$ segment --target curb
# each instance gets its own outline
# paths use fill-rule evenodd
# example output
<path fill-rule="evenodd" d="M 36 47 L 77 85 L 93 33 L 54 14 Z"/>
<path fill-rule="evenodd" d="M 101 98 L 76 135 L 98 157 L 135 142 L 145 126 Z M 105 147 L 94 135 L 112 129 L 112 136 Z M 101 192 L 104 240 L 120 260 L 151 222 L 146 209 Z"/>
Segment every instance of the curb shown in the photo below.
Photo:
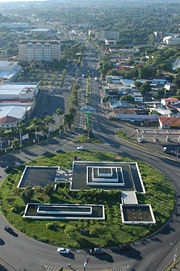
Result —
<path fill-rule="evenodd" d="M 116 140 L 120 139 L 118 140 L 123 141 L 128 144 L 134 147 L 135 148 L 137 148 L 146 153 L 151 155 L 158 156 L 158 157 L 168 159 L 172 161 L 177 162 L 179 163 L 180 161 L 179 161 L 176 159 L 169 157 L 157 152 L 152 151 L 146 148 L 136 144 L 136 143 L 129 141 L 123 138 L 119 137 L 116 135 L 115 134 L 115 138 Z"/>

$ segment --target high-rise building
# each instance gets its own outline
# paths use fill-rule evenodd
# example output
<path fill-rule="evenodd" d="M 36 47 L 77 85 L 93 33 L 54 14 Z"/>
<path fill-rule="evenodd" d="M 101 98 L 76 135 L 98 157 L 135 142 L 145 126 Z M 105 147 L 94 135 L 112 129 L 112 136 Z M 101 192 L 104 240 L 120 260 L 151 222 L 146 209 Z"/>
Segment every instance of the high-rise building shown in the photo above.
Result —
<path fill-rule="evenodd" d="M 59 40 L 20 40 L 19 45 L 19 60 L 27 62 L 33 61 L 38 62 L 40 61 L 51 62 L 54 60 L 56 60 L 60 61 L 61 55 L 61 44 Z"/>

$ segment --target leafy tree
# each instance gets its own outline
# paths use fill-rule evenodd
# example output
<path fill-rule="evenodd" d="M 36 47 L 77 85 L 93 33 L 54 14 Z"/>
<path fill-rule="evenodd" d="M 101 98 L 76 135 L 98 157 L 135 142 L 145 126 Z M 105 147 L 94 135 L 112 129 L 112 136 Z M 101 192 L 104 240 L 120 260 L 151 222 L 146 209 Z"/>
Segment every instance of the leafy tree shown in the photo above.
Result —
<path fill-rule="evenodd" d="M 63 112 L 62 108 L 57 108 L 55 113 L 57 114 L 55 115 L 61 115 Z"/>
<path fill-rule="evenodd" d="M 74 238 L 73 239 L 77 237 L 77 227 L 74 225 L 67 225 L 64 231 L 65 235 L 66 235 L 70 238 Z"/>
<path fill-rule="evenodd" d="M 63 122 L 66 127 L 67 125 L 69 129 L 70 129 L 74 119 L 72 115 L 69 113 L 65 114 L 64 114 L 63 118 Z"/>
<path fill-rule="evenodd" d="M 146 81 L 146 82 L 142 84 L 140 88 L 140 92 L 144 95 L 144 94 L 148 94 L 151 90 L 151 88 L 150 81 Z"/>
<path fill-rule="evenodd" d="M 175 80 L 174 78 L 173 82 L 178 90 L 179 88 L 180 90 L 180 72 L 175 76 Z"/>
<path fill-rule="evenodd" d="M 19 140 L 18 139 L 14 139 L 12 142 L 12 145 L 11 145 L 13 149 L 17 149 L 19 146 Z"/>
<path fill-rule="evenodd" d="M 101 232 L 104 232 L 104 226 L 103 225 L 95 224 L 91 226 L 90 227 L 90 234 L 94 236 L 97 236 L 103 233 Z"/>
<path fill-rule="evenodd" d="M 134 97 L 133 97 L 130 95 L 125 95 L 121 97 L 120 100 L 125 100 L 131 103 L 135 102 L 134 101 Z"/>
<path fill-rule="evenodd" d="M 135 81 L 135 83 L 134 83 L 137 88 L 140 88 L 142 84 L 140 81 Z"/>
<path fill-rule="evenodd" d="M 33 196 L 34 194 L 34 190 L 30 187 L 26 187 L 21 194 L 21 196 L 25 203 L 29 202 Z"/>

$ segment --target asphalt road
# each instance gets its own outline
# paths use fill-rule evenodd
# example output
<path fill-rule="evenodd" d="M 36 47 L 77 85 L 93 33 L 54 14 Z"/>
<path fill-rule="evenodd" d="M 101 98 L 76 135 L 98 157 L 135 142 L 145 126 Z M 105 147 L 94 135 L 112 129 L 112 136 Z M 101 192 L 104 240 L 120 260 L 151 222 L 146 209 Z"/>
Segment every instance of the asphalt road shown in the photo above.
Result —
<path fill-rule="evenodd" d="M 180 226 L 180 176 L 179 163 L 171 161 L 148 154 L 139 149 L 135 146 L 131 146 L 123 142 L 115 141 L 114 131 L 118 126 L 106 119 L 100 111 L 99 103 L 98 86 L 97 81 L 92 81 L 92 92 L 91 96 L 92 102 L 92 106 L 96 108 L 97 112 L 94 116 L 94 129 L 97 135 L 104 140 L 104 144 L 83 144 L 90 150 L 114 152 L 118 154 L 141 160 L 149 164 L 153 167 L 161 171 L 170 181 L 174 186 L 177 196 L 177 206 L 176 211 L 171 220 L 162 230 L 150 237 L 135 243 L 130 251 L 123 253 L 113 249 L 106 249 L 106 254 L 100 257 L 90 256 L 90 262 L 87 267 L 87 270 L 101 270 L 111 268 L 115 270 L 134 271 L 132 270 L 143 271 L 162 271 L 167 264 L 172 261 L 175 253 L 180 254 Z M 73 250 L 71 256 L 67 257 L 60 255 L 56 252 L 56 247 L 45 244 L 29 238 L 18 232 L 18 238 L 4 231 L 4 225 L 8 223 L 0 215 L 0 237 L 4 240 L 5 244 L 0 247 L 0 261 L 8 266 L 8 270 L 25 270 L 29 271 L 33 270 L 37 271 L 46 270 L 52 271 L 59 267 L 64 267 L 70 265 L 76 270 L 83 270 L 83 265 L 85 260 L 89 256 L 85 250 Z M 68 151 L 75 150 L 78 144 L 73 144 L 71 140 L 76 134 L 71 133 L 63 137 L 56 138 L 41 145 L 35 146 L 26 150 L 5 156 L 1 160 L 1 164 L 10 164 L 17 166 L 40 156 L 54 153 L 57 148 L 61 148 L 64 151 Z M 2 167 L 0 170 L 1 181 L 5 175 Z"/>

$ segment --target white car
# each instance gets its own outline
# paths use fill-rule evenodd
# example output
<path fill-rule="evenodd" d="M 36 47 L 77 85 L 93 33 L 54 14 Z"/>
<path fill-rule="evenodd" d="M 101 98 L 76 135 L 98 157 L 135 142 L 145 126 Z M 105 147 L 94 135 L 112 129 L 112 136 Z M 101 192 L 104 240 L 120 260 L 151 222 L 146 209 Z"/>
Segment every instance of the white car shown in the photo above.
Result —
<path fill-rule="evenodd" d="M 70 249 L 66 248 L 63 248 L 59 247 L 58 249 L 57 247 L 57 252 L 61 253 L 62 254 L 69 254 L 70 253 Z"/>
<path fill-rule="evenodd" d="M 85 147 L 84 146 L 81 146 L 77 147 L 77 150 L 85 150 Z"/>

